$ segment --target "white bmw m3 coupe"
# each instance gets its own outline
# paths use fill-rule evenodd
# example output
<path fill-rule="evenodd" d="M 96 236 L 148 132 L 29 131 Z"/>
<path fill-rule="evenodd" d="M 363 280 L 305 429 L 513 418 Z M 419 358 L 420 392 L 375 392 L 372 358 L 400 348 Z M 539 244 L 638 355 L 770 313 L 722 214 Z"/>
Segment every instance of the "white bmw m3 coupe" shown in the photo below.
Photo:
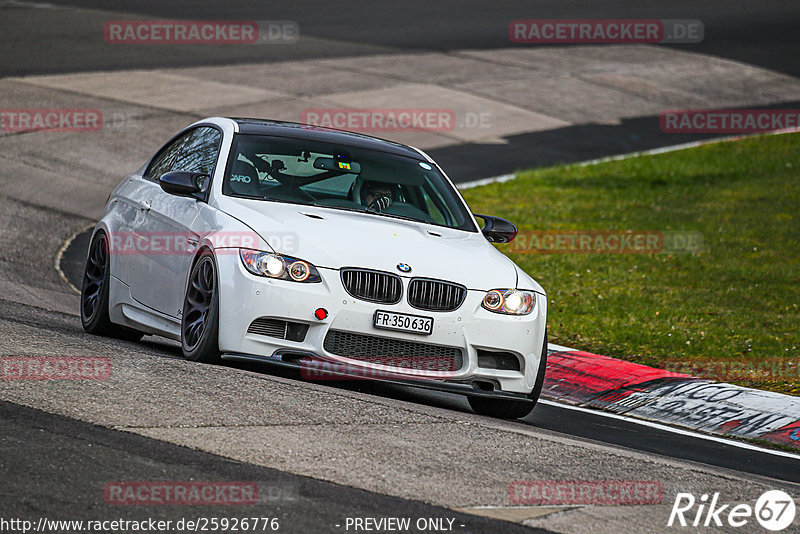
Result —
<path fill-rule="evenodd" d="M 135 340 L 148 333 L 179 340 L 186 359 L 211 363 L 222 359 L 259 361 L 300 368 L 305 377 L 381 380 L 464 394 L 477 413 L 506 418 L 527 416 L 538 399 L 547 363 L 546 297 L 542 287 L 490 243 L 511 241 L 518 229 L 501 218 L 472 214 L 449 178 L 429 156 L 415 148 L 358 134 L 285 122 L 217 117 L 199 121 L 175 136 L 137 171 L 122 180 L 109 196 L 103 216 L 93 231 L 82 285 L 81 318 L 86 332 Z"/>

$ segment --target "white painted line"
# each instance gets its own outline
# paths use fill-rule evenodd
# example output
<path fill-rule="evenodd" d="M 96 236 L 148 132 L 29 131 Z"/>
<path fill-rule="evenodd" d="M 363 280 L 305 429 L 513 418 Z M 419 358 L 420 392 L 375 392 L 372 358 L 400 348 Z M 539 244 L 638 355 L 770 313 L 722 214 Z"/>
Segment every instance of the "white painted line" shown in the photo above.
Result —
<path fill-rule="evenodd" d="M 60 9 L 60 7 L 49 3 L 31 2 L 16 0 L 4 0 L 0 2 L 0 8 L 23 8 L 46 9 Z"/>
<path fill-rule="evenodd" d="M 663 154 L 697 147 L 712 144 L 728 142 L 738 140 L 748 136 L 728 136 L 724 137 L 685 143 L 630 153 L 604 157 L 572 164 L 572 166 L 583 167 L 614 161 L 619 161 L 636 157 Z M 757 136 L 763 134 L 753 134 Z"/>
<path fill-rule="evenodd" d="M 78 235 L 95 226 L 95 222 L 77 231 L 67 238 L 58 251 L 54 259 L 54 267 L 56 271 L 62 279 L 75 293 L 79 294 L 82 292 L 72 284 L 63 271 L 60 266 L 62 257 L 65 251 Z"/>
<path fill-rule="evenodd" d="M 476 180 L 474 181 L 458 184 L 456 184 L 459 190 L 468 189 L 493 183 L 503 183 L 512 180 L 516 177 L 516 173 L 511 173 L 494 177 Z"/>
<path fill-rule="evenodd" d="M 580 349 L 576 349 L 562 346 L 550 343 L 548 343 L 548 350 L 553 350 L 559 352 L 576 352 Z"/>
<path fill-rule="evenodd" d="M 543 399 L 541 399 L 537 402 L 547 405 L 620 420 L 681 435 L 689 436 L 694 438 L 717 442 L 743 449 L 755 451 L 767 454 L 800 460 L 800 454 L 777 450 L 769 449 L 747 443 L 711 435 L 701 433 L 640 419 L 628 417 L 621 415 L 594 409 L 560 403 Z"/>
<path fill-rule="evenodd" d="M 709 144 L 713 144 L 734 141 L 751 137 L 771 135 L 780 135 L 790 133 L 796 133 L 800 132 L 800 128 L 789 128 L 780 130 L 715 138 L 635 152 L 611 156 L 569 164 L 565 166 L 584 167 L 614 161 L 618 161 L 643 156 L 655 155 L 693 148 Z M 456 184 L 459 190 L 464 190 L 494 183 L 502 183 L 507 182 L 516 178 L 516 174 L 513 173 Z"/>

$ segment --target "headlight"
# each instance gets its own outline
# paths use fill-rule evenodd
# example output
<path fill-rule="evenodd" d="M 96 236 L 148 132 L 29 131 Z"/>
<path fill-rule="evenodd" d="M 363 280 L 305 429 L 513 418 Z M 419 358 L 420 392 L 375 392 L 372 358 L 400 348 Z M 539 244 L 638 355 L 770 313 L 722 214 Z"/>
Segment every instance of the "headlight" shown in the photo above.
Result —
<path fill-rule="evenodd" d="M 270 253 L 247 249 L 239 249 L 239 256 L 246 269 L 252 274 L 271 278 L 310 283 L 321 281 L 320 274 L 314 266 L 307 262 L 296 258 Z"/>
<path fill-rule="evenodd" d="M 487 292 L 483 300 L 482 306 L 489 311 L 497 313 L 513 315 L 527 315 L 535 308 L 535 295 L 533 292 L 514 289 L 495 289 Z"/>

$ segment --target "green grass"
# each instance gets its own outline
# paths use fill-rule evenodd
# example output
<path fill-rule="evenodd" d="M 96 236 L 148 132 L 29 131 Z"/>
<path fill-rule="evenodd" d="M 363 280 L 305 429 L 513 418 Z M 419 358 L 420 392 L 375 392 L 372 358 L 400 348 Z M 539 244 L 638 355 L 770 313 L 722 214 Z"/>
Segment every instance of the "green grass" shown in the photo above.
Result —
<path fill-rule="evenodd" d="M 554 254 L 514 253 L 509 245 L 498 247 L 543 285 L 548 295 L 548 327 L 551 342 L 658 367 L 677 362 L 693 362 L 700 366 L 721 361 L 747 366 L 775 360 L 793 370 L 794 378 L 768 372 L 745 374 L 735 383 L 800 395 L 797 367 L 800 356 L 800 134 L 755 137 L 668 153 L 585 166 L 568 165 L 520 172 L 515 180 L 463 191 L 472 211 L 507 218 L 524 230 L 610 230 L 702 232 L 705 248 L 697 253 L 659 254 Z"/>

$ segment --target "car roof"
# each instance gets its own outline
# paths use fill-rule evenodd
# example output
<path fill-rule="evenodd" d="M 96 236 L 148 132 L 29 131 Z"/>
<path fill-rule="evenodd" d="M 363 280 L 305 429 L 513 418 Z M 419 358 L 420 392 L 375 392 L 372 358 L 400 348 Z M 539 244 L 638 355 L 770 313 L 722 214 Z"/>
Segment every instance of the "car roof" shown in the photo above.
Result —
<path fill-rule="evenodd" d="M 239 133 L 245 134 L 268 135 L 315 141 L 320 141 L 381 151 L 399 155 L 426 159 L 419 151 L 407 145 L 362 134 L 329 128 L 298 123 L 265 119 L 247 118 L 237 118 L 231 117 L 238 125 Z"/>

